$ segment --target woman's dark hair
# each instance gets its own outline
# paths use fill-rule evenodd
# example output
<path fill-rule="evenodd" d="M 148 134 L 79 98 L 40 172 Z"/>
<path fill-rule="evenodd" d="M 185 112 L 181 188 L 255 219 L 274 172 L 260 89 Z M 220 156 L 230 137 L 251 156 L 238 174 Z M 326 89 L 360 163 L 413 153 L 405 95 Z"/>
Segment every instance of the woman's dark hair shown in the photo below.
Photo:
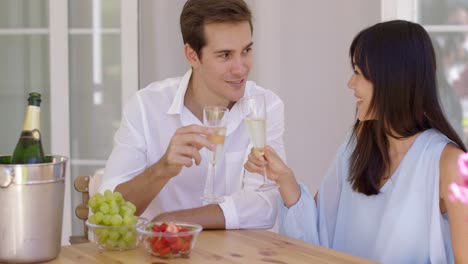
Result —
<path fill-rule="evenodd" d="M 356 140 L 356 146 L 350 158 L 350 175 L 348 179 L 355 191 L 368 195 L 378 194 L 381 186 L 381 181 L 388 171 L 390 166 L 390 161 L 388 151 L 389 144 L 387 135 L 398 139 L 407 138 L 431 128 L 435 128 L 457 144 L 462 149 L 466 152 L 466 148 L 445 117 L 440 105 L 437 91 L 436 66 L 434 51 L 429 35 L 421 25 L 406 21 L 396 20 L 380 23 L 363 30 L 354 38 L 349 51 L 352 66 L 356 65 L 361 69 L 363 76 L 373 84 L 373 96 L 367 114 L 372 113 L 374 119 L 366 121 L 356 121 L 353 130 L 353 136 Z"/>
<path fill-rule="evenodd" d="M 188 0 L 185 4 L 181 13 L 180 20 L 181 31 L 184 44 L 188 43 L 201 59 L 201 50 L 206 44 L 206 40 L 204 34 L 204 26 L 209 23 L 230 23 L 249 22 L 251 32 L 253 32 L 252 15 L 250 10 L 246 3 L 242 0 Z"/>

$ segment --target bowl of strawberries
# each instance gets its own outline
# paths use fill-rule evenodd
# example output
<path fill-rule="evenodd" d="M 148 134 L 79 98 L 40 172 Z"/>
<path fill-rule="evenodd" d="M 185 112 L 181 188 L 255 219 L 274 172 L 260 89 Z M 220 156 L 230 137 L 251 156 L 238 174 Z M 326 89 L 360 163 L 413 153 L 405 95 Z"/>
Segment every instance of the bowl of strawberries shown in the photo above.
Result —
<path fill-rule="evenodd" d="M 198 235 L 203 228 L 197 224 L 177 222 L 149 222 L 138 227 L 138 231 L 141 241 L 143 241 L 145 248 L 150 255 L 165 258 L 188 257 L 195 245 Z"/>

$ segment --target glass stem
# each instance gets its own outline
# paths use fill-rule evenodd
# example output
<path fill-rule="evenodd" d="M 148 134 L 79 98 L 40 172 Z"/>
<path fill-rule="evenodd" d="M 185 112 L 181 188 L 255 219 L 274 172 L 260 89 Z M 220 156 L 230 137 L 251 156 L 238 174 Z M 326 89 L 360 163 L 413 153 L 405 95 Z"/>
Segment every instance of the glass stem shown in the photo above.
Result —
<path fill-rule="evenodd" d="M 267 184 L 267 179 L 268 181 L 267 174 L 266 166 L 263 166 L 263 183 L 264 185 Z"/>
<path fill-rule="evenodd" d="M 216 168 L 216 163 L 211 163 L 210 161 L 208 168 L 207 183 L 206 182 L 205 193 L 205 197 L 214 197 L 214 180 Z"/>
<path fill-rule="evenodd" d="M 246 171 L 247 170 L 243 169 L 243 173 L 241 183 L 241 190 L 244 190 L 245 182 L 246 175 Z"/>

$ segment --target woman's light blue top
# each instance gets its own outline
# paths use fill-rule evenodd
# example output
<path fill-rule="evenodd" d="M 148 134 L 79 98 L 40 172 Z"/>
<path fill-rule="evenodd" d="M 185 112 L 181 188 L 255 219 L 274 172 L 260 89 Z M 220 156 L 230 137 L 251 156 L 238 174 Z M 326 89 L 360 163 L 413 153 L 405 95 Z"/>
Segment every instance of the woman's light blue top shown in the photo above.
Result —
<path fill-rule="evenodd" d="M 444 147 L 451 141 L 437 130 L 429 129 L 420 134 L 402 160 L 392 176 L 385 184 L 378 195 L 369 196 L 353 191 L 347 179 L 349 172 L 349 159 L 355 144 L 354 140 L 341 146 L 333 163 L 319 188 L 317 205 L 305 186 L 301 184 L 301 196 L 298 202 L 288 210 L 280 200 L 279 213 L 280 233 L 309 242 L 384 263 L 453 263 L 449 229 L 447 216 L 441 214 L 439 206 L 439 161 Z"/>

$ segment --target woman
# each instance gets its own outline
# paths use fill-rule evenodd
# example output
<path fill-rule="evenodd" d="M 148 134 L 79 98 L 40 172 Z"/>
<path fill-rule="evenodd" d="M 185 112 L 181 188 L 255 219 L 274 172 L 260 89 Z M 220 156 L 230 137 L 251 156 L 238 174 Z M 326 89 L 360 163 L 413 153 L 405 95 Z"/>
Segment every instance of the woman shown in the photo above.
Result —
<path fill-rule="evenodd" d="M 274 152 L 270 147 L 266 147 L 264 157 L 253 150 L 244 166 L 248 171 L 262 173 L 262 167 L 266 165 L 268 177 L 278 183 L 282 199 L 280 207 L 280 233 L 384 263 L 450 263 L 454 261 L 468 261 L 465 241 L 468 237 L 467 208 L 448 200 L 448 185 L 458 179 L 456 168 L 458 155 L 467 150 L 444 116 L 437 97 L 435 57 L 432 44 L 426 31 L 420 25 L 405 21 L 390 21 L 377 24 L 360 32 L 353 41 L 350 48 L 351 62 L 354 72 L 348 83 L 357 100 L 357 120 L 352 131 L 338 151 L 336 158 L 323 181 L 314 199 L 303 184 L 298 184 L 293 173 Z"/>

